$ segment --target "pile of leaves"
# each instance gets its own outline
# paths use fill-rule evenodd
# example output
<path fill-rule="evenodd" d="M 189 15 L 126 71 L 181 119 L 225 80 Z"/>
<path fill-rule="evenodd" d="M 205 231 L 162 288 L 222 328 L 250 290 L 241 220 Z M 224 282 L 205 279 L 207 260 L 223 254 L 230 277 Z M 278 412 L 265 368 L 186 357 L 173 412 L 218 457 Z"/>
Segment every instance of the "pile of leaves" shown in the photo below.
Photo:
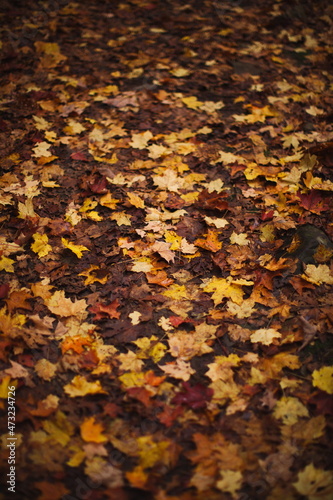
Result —
<path fill-rule="evenodd" d="M 333 495 L 332 433 L 333 211 L 332 49 L 333 11 L 328 2 L 240 1 L 193 1 L 126 0 L 111 2 L 47 0 L 3 3 L 1 41 L 2 67 L 1 92 L 0 377 L 0 409 L 6 414 L 8 386 L 16 386 L 16 493 L 20 499 L 56 500 L 91 499 L 221 500 L 280 499 L 330 500 Z M 8 473 L 7 422 L 2 419 L 2 478 Z"/>

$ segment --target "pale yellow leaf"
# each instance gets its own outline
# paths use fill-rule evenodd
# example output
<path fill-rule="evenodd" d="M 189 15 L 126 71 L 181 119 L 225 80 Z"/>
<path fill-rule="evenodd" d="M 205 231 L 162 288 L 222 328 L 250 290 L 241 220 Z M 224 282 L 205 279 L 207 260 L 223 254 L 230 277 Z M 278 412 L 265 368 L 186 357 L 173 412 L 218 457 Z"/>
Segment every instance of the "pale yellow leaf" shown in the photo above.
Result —
<path fill-rule="evenodd" d="M 276 329 L 272 328 L 268 328 L 268 329 L 263 328 L 257 330 L 252 334 L 250 339 L 252 343 L 257 343 L 257 342 L 261 343 L 265 345 L 269 345 L 273 343 L 275 339 L 280 338 L 282 335 Z"/>
<path fill-rule="evenodd" d="M 333 367 L 331 366 L 325 366 L 318 370 L 314 370 L 312 374 L 313 382 L 313 386 L 317 387 L 322 390 L 328 393 L 329 394 L 333 394 Z"/>

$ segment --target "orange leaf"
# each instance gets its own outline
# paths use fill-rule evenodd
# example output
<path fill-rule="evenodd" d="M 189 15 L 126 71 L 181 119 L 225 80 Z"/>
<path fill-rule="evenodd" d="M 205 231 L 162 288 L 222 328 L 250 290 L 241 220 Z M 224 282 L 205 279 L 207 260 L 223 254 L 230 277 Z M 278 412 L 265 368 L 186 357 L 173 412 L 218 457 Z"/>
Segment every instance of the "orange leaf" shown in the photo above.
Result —
<path fill-rule="evenodd" d="M 89 417 L 84 420 L 80 427 L 81 436 L 84 441 L 89 442 L 99 443 L 103 443 L 107 441 L 107 437 L 102 434 L 103 430 L 103 426 L 99 423 L 95 421 L 95 417 Z"/>
<path fill-rule="evenodd" d="M 218 240 L 218 234 L 213 231 L 209 229 L 207 234 L 206 239 L 202 238 L 200 238 L 195 241 L 195 245 L 205 249 L 212 252 L 216 252 L 222 248 L 222 244 L 223 243 Z"/>

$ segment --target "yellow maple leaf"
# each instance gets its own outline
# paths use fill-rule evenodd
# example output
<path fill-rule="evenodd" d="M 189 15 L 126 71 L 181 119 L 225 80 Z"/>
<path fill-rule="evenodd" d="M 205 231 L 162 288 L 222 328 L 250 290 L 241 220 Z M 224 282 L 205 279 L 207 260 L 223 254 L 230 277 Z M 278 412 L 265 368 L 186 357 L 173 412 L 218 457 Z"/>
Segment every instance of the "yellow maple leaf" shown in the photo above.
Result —
<path fill-rule="evenodd" d="M 110 192 L 108 192 L 100 198 L 99 203 L 100 205 L 105 206 L 113 210 L 116 209 L 117 202 L 118 204 L 120 200 L 112 198 L 112 196 Z"/>
<path fill-rule="evenodd" d="M 226 165 L 234 163 L 245 164 L 247 163 L 245 159 L 242 157 L 229 152 L 219 151 L 219 158 L 211 163 L 217 164 L 215 163 L 222 163 Z"/>
<path fill-rule="evenodd" d="M 230 223 L 225 219 L 223 218 L 214 218 L 206 216 L 207 217 L 204 217 L 205 222 L 210 225 L 214 225 L 217 228 L 223 228 Z"/>
<path fill-rule="evenodd" d="M 189 96 L 191 97 L 185 97 L 181 99 L 182 101 L 188 108 L 196 110 L 196 109 L 200 108 L 203 104 L 203 102 L 199 101 L 198 101 L 197 97 L 193 96 Z"/>
<path fill-rule="evenodd" d="M 253 366 L 252 366 L 250 371 L 251 375 L 250 379 L 248 381 L 249 384 L 252 385 L 260 384 L 264 384 L 267 382 L 268 378 L 267 374 L 257 368 Z"/>
<path fill-rule="evenodd" d="M 7 257 L 6 258 L 3 254 L 0 258 L 0 271 L 4 270 L 4 271 L 13 273 L 14 271 L 13 263 L 14 265 L 15 261 L 12 259 Z"/>
<path fill-rule="evenodd" d="M 237 399 L 240 392 L 240 388 L 238 384 L 237 384 L 231 379 L 226 381 L 219 379 L 212 382 L 209 386 L 213 391 L 214 393 L 212 398 L 212 402 L 223 405 L 229 400 L 235 401 Z"/>
<path fill-rule="evenodd" d="M 149 150 L 149 155 L 148 153 L 149 158 L 154 159 L 156 159 L 162 157 L 162 156 L 171 154 L 172 152 L 170 149 L 162 145 L 153 144 L 150 146 L 146 148 Z"/>
<path fill-rule="evenodd" d="M 79 274 L 78 276 L 85 276 L 86 278 L 85 282 L 84 283 L 85 285 L 89 285 L 95 282 L 100 282 L 98 283 L 104 284 L 107 282 L 108 278 L 108 274 L 101 275 L 103 277 L 98 277 L 98 271 L 102 271 L 99 267 L 95 265 L 91 265 L 88 269 Z"/>
<path fill-rule="evenodd" d="M 226 381 L 233 378 L 233 374 L 232 367 L 236 367 L 240 364 L 241 360 L 238 356 L 234 354 L 230 354 L 228 357 L 224 356 L 216 356 L 214 363 L 207 364 L 209 369 L 204 375 L 210 378 L 213 382 L 217 380 L 222 380 Z"/>
<path fill-rule="evenodd" d="M 82 245 L 76 245 L 73 243 L 64 238 L 61 238 L 61 240 L 64 246 L 70 250 L 79 258 L 81 258 L 83 254 L 82 252 L 87 251 L 89 251 L 90 250 L 86 247 Z"/>
<path fill-rule="evenodd" d="M 70 223 L 73 227 L 81 221 L 82 217 L 78 212 L 77 207 L 76 208 L 73 202 L 69 204 L 69 205 L 65 215 L 65 220 Z"/>
<path fill-rule="evenodd" d="M 54 441 L 58 443 L 62 446 L 64 447 L 69 443 L 70 439 L 70 434 L 60 427 L 58 422 L 54 422 L 49 420 L 44 420 L 43 424 L 42 425 L 45 431 L 51 436 Z"/>
<path fill-rule="evenodd" d="M 38 360 L 35 365 L 35 370 L 38 376 L 47 381 L 51 380 L 55 374 L 57 370 L 57 365 L 50 362 L 47 359 L 43 358 L 39 360 Z"/>
<path fill-rule="evenodd" d="M 247 235 L 246 233 L 242 233 L 236 234 L 238 233 L 233 232 L 230 237 L 230 243 L 235 244 L 241 246 L 245 246 L 249 244 L 250 243 L 248 239 L 247 240 Z"/>
<path fill-rule="evenodd" d="M 177 358 L 175 362 L 171 362 L 164 365 L 158 365 L 162 370 L 170 376 L 180 380 L 188 381 L 195 371 L 191 366 L 189 362 L 188 362 L 183 359 Z"/>
<path fill-rule="evenodd" d="M 313 386 L 317 387 L 322 390 L 328 393 L 329 394 L 333 394 L 333 367 L 331 367 L 325 366 L 318 370 L 315 370 L 312 374 L 313 382 Z"/>
<path fill-rule="evenodd" d="M 64 133 L 68 134 L 69 135 L 74 135 L 79 134 L 87 129 L 79 122 L 73 119 L 69 119 L 68 123 L 63 129 Z"/>
<path fill-rule="evenodd" d="M 136 149 L 145 149 L 147 146 L 149 140 L 153 138 L 153 134 L 148 130 L 147 131 L 140 133 L 136 134 L 132 134 L 132 139 L 129 144 L 130 144 L 130 146 Z"/>
<path fill-rule="evenodd" d="M 119 376 L 119 380 L 121 381 L 125 388 L 138 387 L 144 386 L 146 383 L 145 375 L 142 371 L 136 372 L 132 371 L 130 372 L 124 373 L 123 375 Z"/>
<path fill-rule="evenodd" d="M 313 105 L 312 104 L 309 108 L 305 108 L 305 112 L 306 112 L 312 116 L 316 116 L 319 115 L 324 114 L 325 111 L 324 110 L 317 107 Z"/>
<path fill-rule="evenodd" d="M 267 104 L 266 106 L 265 106 L 261 108 L 253 105 L 249 105 L 248 107 L 250 108 L 252 112 L 250 114 L 246 115 L 233 115 L 233 117 L 237 121 L 243 123 L 252 123 L 261 122 L 261 123 L 265 122 L 267 117 L 276 116 L 276 112 L 272 111 Z"/>
<path fill-rule="evenodd" d="M 293 425 L 298 421 L 300 417 L 309 417 L 308 409 L 302 404 L 300 400 L 294 397 L 289 397 L 283 396 L 276 404 L 274 408 L 274 417 L 278 419 L 282 419 L 283 423 L 287 425 Z"/>
<path fill-rule="evenodd" d="M 206 250 L 210 251 L 215 253 L 216 252 L 222 248 L 222 243 L 218 238 L 218 233 L 208 228 L 208 232 L 206 236 L 205 234 L 205 238 L 199 238 L 194 242 L 196 246 L 203 248 Z"/>
<path fill-rule="evenodd" d="M 86 212 L 94 209 L 98 204 L 98 202 L 90 198 L 86 198 L 82 206 L 79 210 L 79 212 Z"/>
<path fill-rule="evenodd" d="M 33 152 L 34 150 L 33 156 L 38 157 L 36 158 L 45 157 L 50 157 L 53 155 L 52 154 L 49 150 L 49 149 L 51 146 L 51 144 L 50 144 L 45 141 L 38 143 L 37 145 L 33 147 Z"/>
<path fill-rule="evenodd" d="M 38 217 L 34 210 L 32 198 L 28 198 L 24 203 L 19 202 L 18 205 L 18 209 L 19 213 L 18 218 L 19 218 L 25 219 L 29 217 L 34 218 Z"/>
<path fill-rule="evenodd" d="M 166 440 L 156 442 L 153 436 L 147 435 L 149 436 L 140 436 L 137 440 L 138 448 L 139 450 L 140 464 L 144 469 L 152 467 L 158 463 L 168 465 L 171 457 L 169 456 L 168 449 L 170 446 L 170 442 Z"/>
<path fill-rule="evenodd" d="M 328 284 L 333 284 L 333 277 L 330 272 L 330 268 L 325 264 L 320 264 L 317 266 L 310 264 L 308 264 L 305 269 L 304 273 L 301 277 L 312 283 L 319 285 L 323 283 Z"/>
<path fill-rule="evenodd" d="M 220 193 L 222 190 L 224 183 L 220 178 L 218 178 L 211 181 L 206 185 L 207 187 L 208 192 L 211 193 L 215 191 L 215 192 Z"/>
<path fill-rule="evenodd" d="M 177 192 L 183 188 L 187 186 L 183 178 L 177 176 L 176 172 L 170 168 L 167 168 L 162 175 L 156 175 L 152 176 L 155 185 L 159 186 L 159 189 L 173 192 Z"/>
<path fill-rule="evenodd" d="M 90 394 L 94 394 L 101 393 L 105 394 L 108 392 L 103 389 L 99 380 L 92 382 L 88 382 L 85 377 L 80 375 L 76 375 L 69 384 L 65 385 L 64 388 L 65 393 L 72 397 L 84 396 Z"/>
<path fill-rule="evenodd" d="M 170 71 L 171 74 L 176 77 L 179 78 L 186 76 L 190 74 L 190 72 L 188 69 L 181 67 L 177 67 L 171 70 Z"/>
<path fill-rule="evenodd" d="M 331 500 L 333 496 L 333 471 L 318 469 L 311 463 L 305 467 L 305 469 L 299 472 L 297 482 L 293 484 L 298 493 L 308 498 L 308 500 Z"/>
<path fill-rule="evenodd" d="M 77 300 L 73 303 L 70 299 L 65 297 L 65 291 L 57 291 L 49 298 L 44 299 L 46 305 L 51 312 L 61 317 L 78 316 L 83 319 L 88 315 L 87 309 L 86 311 L 87 305 L 85 299 Z"/>
<path fill-rule="evenodd" d="M 131 205 L 135 206 L 137 208 L 144 208 L 145 206 L 144 200 L 137 195 L 131 192 L 129 192 L 127 196 L 128 196 L 128 199 Z"/>
<path fill-rule="evenodd" d="M 130 215 L 123 211 L 119 212 L 117 212 L 112 214 L 109 218 L 116 221 L 118 226 L 124 225 L 129 226 L 131 226 L 131 219 Z"/>
<path fill-rule="evenodd" d="M 94 416 L 85 419 L 80 426 L 80 431 L 82 439 L 87 442 L 99 443 L 103 443 L 107 441 L 107 437 L 102 434 L 103 430 L 104 430 L 102 424 L 96 421 Z"/>
<path fill-rule="evenodd" d="M 224 298 L 230 298 L 234 302 L 239 305 L 241 305 L 243 300 L 243 295 L 244 293 L 240 285 L 251 285 L 254 283 L 252 281 L 238 280 L 238 283 L 230 277 L 226 278 L 218 278 L 214 277 L 206 284 L 201 285 L 204 291 L 205 292 L 209 293 L 213 292 L 212 298 L 215 305 L 220 304 Z"/>
<path fill-rule="evenodd" d="M 230 301 L 227 302 L 228 311 L 232 314 L 239 318 L 245 318 L 251 316 L 251 315 L 255 310 L 255 302 L 253 299 L 249 298 L 244 300 L 243 300 L 241 304 L 240 305 Z"/>
<path fill-rule="evenodd" d="M 155 364 L 164 356 L 167 349 L 165 345 L 158 341 L 157 337 L 153 335 L 150 338 L 144 337 L 132 342 L 141 350 L 136 352 L 136 356 L 141 359 L 152 358 Z"/>
<path fill-rule="evenodd" d="M 45 234 L 36 233 L 32 235 L 34 241 L 35 242 L 31 244 L 31 249 L 36 253 L 37 253 L 39 258 L 43 257 L 47 255 L 52 251 L 52 247 L 48 244 L 48 236 Z"/>
<path fill-rule="evenodd" d="M 282 335 L 276 329 L 272 328 L 268 328 L 268 329 L 263 328 L 257 330 L 252 334 L 251 335 L 250 339 L 252 343 L 256 343 L 259 342 L 265 345 L 269 345 L 273 343 L 275 339 L 280 338 Z"/>
<path fill-rule="evenodd" d="M 171 244 L 170 249 L 171 250 L 179 250 L 181 245 L 182 239 L 182 237 L 178 235 L 177 234 L 175 231 L 166 231 L 164 234 L 165 239 L 167 243 Z"/>
<path fill-rule="evenodd" d="M 38 130 L 46 130 L 50 128 L 51 126 L 52 125 L 43 118 L 44 117 L 38 117 L 40 116 L 33 115 L 33 118 L 35 122 L 35 126 L 37 129 Z"/>
<path fill-rule="evenodd" d="M 119 353 L 116 358 L 120 363 L 120 367 L 119 365 L 120 370 L 127 371 L 131 371 L 131 373 L 135 373 L 134 372 L 138 373 L 142 371 L 143 361 L 139 359 L 137 355 L 133 351 L 129 351 L 126 353 Z"/>
<path fill-rule="evenodd" d="M 139 259 L 132 265 L 131 271 L 136 272 L 143 272 L 145 273 L 150 271 L 153 269 L 153 265 L 151 263 L 149 258 L 148 257 L 144 257 Z"/>
<path fill-rule="evenodd" d="M 71 458 L 65 463 L 71 467 L 78 467 L 83 462 L 86 457 L 86 452 L 80 447 L 76 445 L 72 445 L 74 446 L 69 446 L 68 449 L 71 455 Z"/>
<path fill-rule="evenodd" d="M 167 297 L 173 298 L 175 301 L 184 299 L 188 299 L 188 296 L 187 291 L 185 285 L 172 284 L 166 291 L 162 292 L 162 296 L 163 295 Z"/>
<path fill-rule="evenodd" d="M 58 410 L 52 420 L 48 419 L 43 421 L 42 425 L 44 429 L 51 437 L 55 441 L 63 446 L 66 446 L 74 432 L 74 426 L 67 417 L 62 411 Z"/>
<path fill-rule="evenodd" d="M 242 486 L 242 479 L 243 479 L 241 471 L 226 470 L 222 470 L 221 473 L 221 479 L 217 481 L 216 486 L 221 491 L 230 493 L 233 498 L 238 497 L 237 492 Z"/>

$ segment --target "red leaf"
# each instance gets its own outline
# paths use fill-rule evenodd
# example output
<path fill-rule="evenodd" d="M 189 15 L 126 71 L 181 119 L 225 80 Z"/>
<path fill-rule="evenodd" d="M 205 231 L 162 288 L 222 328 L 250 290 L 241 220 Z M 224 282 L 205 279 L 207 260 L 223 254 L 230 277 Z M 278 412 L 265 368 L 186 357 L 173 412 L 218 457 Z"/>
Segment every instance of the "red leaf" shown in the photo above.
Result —
<path fill-rule="evenodd" d="M 169 320 L 172 326 L 176 328 L 177 327 L 181 324 L 188 323 L 196 325 L 198 322 L 194 320 L 189 318 L 185 318 L 178 316 L 171 316 L 170 315 Z"/>
<path fill-rule="evenodd" d="M 143 387 L 131 387 L 126 391 L 129 396 L 140 401 L 142 403 L 143 403 L 146 408 L 152 406 L 152 401 L 151 399 L 152 393 Z"/>
<path fill-rule="evenodd" d="M 297 194 L 300 200 L 300 205 L 307 210 L 314 213 L 319 214 L 323 211 L 329 210 L 329 206 L 319 190 L 312 190 L 307 194 L 301 194 L 299 191 Z"/>
<path fill-rule="evenodd" d="M 95 320 L 99 320 L 106 317 L 112 318 L 119 319 L 120 315 L 120 312 L 116 310 L 119 307 L 120 303 L 118 299 L 114 299 L 110 304 L 106 305 L 104 305 L 100 303 L 96 303 L 95 305 L 90 307 L 89 310 L 92 314 L 95 314 Z"/>
<path fill-rule="evenodd" d="M 165 425 L 166 427 L 170 427 L 178 417 L 182 415 L 184 411 L 184 409 L 180 406 L 173 408 L 170 406 L 165 406 L 162 412 L 157 415 L 157 417 L 161 423 Z"/>
<path fill-rule="evenodd" d="M 270 219 L 272 219 L 274 214 L 274 210 L 271 210 L 267 212 L 262 212 L 261 217 L 260 217 L 262 221 L 272 220 Z"/>
<path fill-rule="evenodd" d="M 199 383 L 192 386 L 187 382 L 183 382 L 183 390 L 176 395 L 172 400 L 172 403 L 182 405 L 188 406 L 193 409 L 198 409 L 205 408 L 208 401 L 210 401 L 213 394 L 213 390 Z"/>
<path fill-rule="evenodd" d="M 88 161 L 88 159 L 84 153 L 80 152 L 75 152 L 70 155 L 71 159 L 75 160 L 84 161 Z"/>
<path fill-rule="evenodd" d="M 91 185 L 90 183 L 90 191 L 97 194 L 102 194 L 107 192 L 107 182 L 106 177 L 99 177 L 101 178 L 97 178 Z"/>
<path fill-rule="evenodd" d="M 9 284 L 7 283 L 5 284 L 0 285 L 0 299 L 5 298 L 8 296 L 9 286 Z"/>
<path fill-rule="evenodd" d="M 221 211 L 228 210 L 229 204 L 228 206 L 228 202 L 222 199 L 223 195 L 223 193 L 219 194 L 215 192 L 209 193 L 208 190 L 203 190 L 200 194 L 198 200 L 198 205 L 202 208 L 208 210 L 217 210 Z"/>
<path fill-rule="evenodd" d="M 323 414 L 332 415 L 333 417 L 333 401 L 332 396 L 328 394 L 321 391 L 318 391 L 309 398 L 308 402 L 311 404 L 315 405 L 316 409 L 316 411 L 315 409 L 316 414 Z"/>

